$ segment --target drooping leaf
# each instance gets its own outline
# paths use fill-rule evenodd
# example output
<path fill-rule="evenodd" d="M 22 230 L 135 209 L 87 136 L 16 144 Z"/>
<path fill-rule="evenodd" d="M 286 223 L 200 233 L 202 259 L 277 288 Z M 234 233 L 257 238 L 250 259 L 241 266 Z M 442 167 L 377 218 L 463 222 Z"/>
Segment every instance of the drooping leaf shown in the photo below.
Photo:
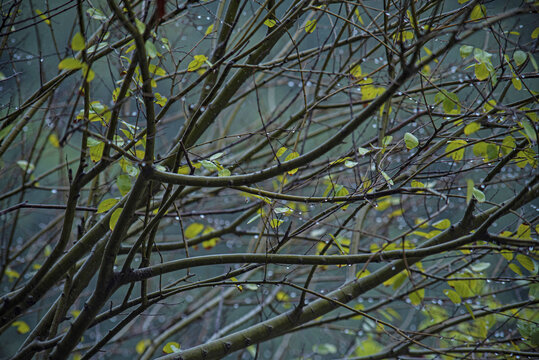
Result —
<path fill-rule="evenodd" d="M 71 48 L 75 51 L 79 51 L 84 49 L 86 45 L 85 44 L 85 40 L 83 36 L 80 32 L 77 32 L 74 36 L 71 42 Z"/>
<path fill-rule="evenodd" d="M 115 209 L 110 218 L 109 223 L 109 227 L 111 231 L 114 230 L 115 227 L 123 209 L 124 208 L 119 208 Z"/>
<path fill-rule="evenodd" d="M 462 300 L 459 294 L 453 290 L 449 289 L 446 289 L 442 292 L 455 304 L 460 304 Z"/>
<path fill-rule="evenodd" d="M 131 187 L 131 181 L 128 175 L 122 174 L 117 177 L 116 183 L 119 190 L 122 196 L 124 196 L 130 191 Z"/>
<path fill-rule="evenodd" d="M 514 52 L 513 57 L 514 60 L 517 65 L 520 66 L 525 62 L 527 58 L 527 54 L 524 51 L 518 50 Z"/>
<path fill-rule="evenodd" d="M 295 152 L 291 152 L 285 159 L 285 162 L 292 160 L 298 157 L 299 157 L 299 153 Z M 298 170 L 297 168 L 295 169 L 293 169 L 287 172 L 289 173 L 287 174 L 291 175 L 295 174 Z"/>

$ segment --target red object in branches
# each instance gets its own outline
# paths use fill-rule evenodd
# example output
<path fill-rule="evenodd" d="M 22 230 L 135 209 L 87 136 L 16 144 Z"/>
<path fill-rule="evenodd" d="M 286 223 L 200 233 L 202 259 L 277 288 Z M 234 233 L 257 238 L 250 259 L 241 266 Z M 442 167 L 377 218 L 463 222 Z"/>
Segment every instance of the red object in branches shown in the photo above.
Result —
<path fill-rule="evenodd" d="M 157 0 L 157 16 L 158 20 L 161 20 L 165 13 L 165 8 L 166 0 Z"/>

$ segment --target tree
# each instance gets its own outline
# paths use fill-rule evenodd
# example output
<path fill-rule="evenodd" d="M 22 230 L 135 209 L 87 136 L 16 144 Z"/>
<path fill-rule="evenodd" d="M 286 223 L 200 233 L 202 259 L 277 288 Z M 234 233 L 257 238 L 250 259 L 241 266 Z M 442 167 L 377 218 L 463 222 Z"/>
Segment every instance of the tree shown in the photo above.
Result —
<path fill-rule="evenodd" d="M 2 1 L 2 107 L 0 111 L 2 295 L 0 306 L 2 356 L 14 358 L 155 358 L 196 359 L 240 358 L 305 359 L 344 358 L 352 359 L 500 357 L 535 357 L 539 344 L 538 228 L 537 213 L 537 60 L 536 3 L 491 1 L 251 1 L 31 1 Z"/>

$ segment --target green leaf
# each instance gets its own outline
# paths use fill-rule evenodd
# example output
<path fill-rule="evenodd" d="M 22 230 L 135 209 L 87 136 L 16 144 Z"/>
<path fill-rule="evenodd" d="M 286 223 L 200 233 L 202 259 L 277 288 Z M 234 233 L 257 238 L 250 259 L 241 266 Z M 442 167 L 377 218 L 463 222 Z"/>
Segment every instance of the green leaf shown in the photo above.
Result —
<path fill-rule="evenodd" d="M 93 162 L 97 162 L 101 160 L 105 144 L 103 142 L 99 142 L 97 145 L 89 147 L 89 153 L 90 157 Z"/>
<path fill-rule="evenodd" d="M 444 294 L 455 304 L 460 304 L 462 300 L 459 294 L 453 290 L 449 289 L 445 289 L 444 291 L 443 289 Z"/>
<path fill-rule="evenodd" d="M 58 69 L 63 70 L 63 69 L 68 70 L 75 70 L 80 69 L 83 67 L 83 63 L 77 59 L 70 57 L 64 59 L 59 63 L 58 68 Z"/>
<path fill-rule="evenodd" d="M 514 60 L 517 65 L 520 66 L 526 61 L 527 55 L 524 51 L 518 50 L 514 52 L 513 57 Z"/>
<path fill-rule="evenodd" d="M 484 262 L 481 262 L 474 264 L 470 266 L 473 271 L 476 272 L 481 272 L 485 270 L 490 267 L 490 263 Z"/>
<path fill-rule="evenodd" d="M 97 213 L 103 213 L 107 211 L 113 207 L 113 206 L 119 202 L 119 200 L 112 198 L 108 199 L 106 199 L 100 202 L 97 209 Z"/>
<path fill-rule="evenodd" d="M 333 239 L 334 242 L 337 246 L 342 255 L 346 255 L 347 252 L 345 250 L 342 246 L 338 238 L 336 238 L 331 234 L 328 235 Z"/>
<path fill-rule="evenodd" d="M 475 199 L 479 202 L 481 203 L 485 201 L 485 194 L 481 191 L 478 189 L 474 187 L 472 191 L 472 194 Z"/>
<path fill-rule="evenodd" d="M 394 183 L 390 176 L 386 173 L 383 171 L 381 171 L 381 173 L 382 175 L 389 185 L 394 185 Z"/>
<path fill-rule="evenodd" d="M 209 171 L 218 171 L 219 169 L 217 165 L 214 162 L 206 160 L 203 160 L 199 163 L 201 163 L 201 165 Z"/>
<path fill-rule="evenodd" d="M 404 136 L 404 140 L 407 148 L 410 149 L 412 149 L 418 146 L 419 144 L 419 142 L 417 138 L 412 134 L 408 132 L 406 132 Z"/>
<path fill-rule="evenodd" d="M 123 209 L 124 208 L 117 208 L 112 214 L 109 221 L 109 227 L 111 231 L 114 230 L 115 227 Z"/>
<path fill-rule="evenodd" d="M 104 21 L 108 19 L 107 18 L 101 10 L 94 8 L 90 8 L 85 12 L 92 18 L 100 21 Z"/>
<path fill-rule="evenodd" d="M 116 181 L 117 185 L 118 188 L 122 196 L 124 196 L 130 191 L 131 187 L 131 183 L 130 179 L 128 175 L 123 174 L 118 176 Z"/>
<path fill-rule="evenodd" d="M 467 204 L 471 201 L 473 193 L 474 186 L 474 182 L 472 179 L 468 179 L 467 182 L 466 202 Z"/>
<path fill-rule="evenodd" d="M 465 126 L 464 131 L 465 135 L 469 135 L 477 131 L 481 128 L 481 124 L 477 122 L 474 122 L 470 123 Z"/>
<path fill-rule="evenodd" d="M 326 343 L 327 344 L 323 344 L 313 345 L 312 350 L 316 353 L 322 355 L 333 354 L 337 353 L 337 348 L 335 345 Z"/>
<path fill-rule="evenodd" d="M 32 173 L 34 171 L 35 167 L 32 163 L 30 163 L 25 160 L 20 160 L 16 162 L 19 167 L 28 174 Z"/>
<path fill-rule="evenodd" d="M 80 32 L 77 32 L 74 36 L 71 42 L 71 48 L 75 51 L 79 51 L 84 49 L 85 47 L 85 40 L 84 38 Z"/>
<path fill-rule="evenodd" d="M 163 352 L 168 354 L 173 353 L 179 352 L 180 348 L 180 344 L 176 342 L 169 342 L 162 348 Z"/>
<path fill-rule="evenodd" d="M 0 140 L 1 140 L 6 136 L 8 135 L 12 128 L 14 124 L 12 124 L 8 126 L 1 130 L 0 131 Z"/>
<path fill-rule="evenodd" d="M 358 154 L 361 156 L 363 156 L 370 152 L 371 150 L 361 147 L 359 147 L 358 150 Z"/>
<path fill-rule="evenodd" d="M 151 40 L 149 38 L 145 43 L 145 49 L 148 56 L 153 59 L 154 58 L 158 55 L 157 50 L 155 46 Z"/>
<path fill-rule="evenodd" d="M 465 58 L 471 54 L 473 50 L 473 46 L 468 45 L 464 45 L 460 47 L 460 54 L 462 58 Z"/>
<path fill-rule="evenodd" d="M 346 160 L 344 164 L 344 166 L 348 168 L 352 168 L 356 166 L 357 164 L 358 166 L 358 163 L 353 161 L 347 160 Z"/>
<path fill-rule="evenodd" d="M 536 142 L 537 140 L 537 136 L 533 125 L 527 119 L 523 119 L 520 123 L 520 124 L 524 130 L 529 140 Z"/>
<path fill-rule="evenodd" d="M 226 176 L 230 176 L 231 174 L 230 170 L 226 169 L 223 169 L 218 171 L 218 176 L 221 177 Z"/>
<path fill-rule="evenodd" d="M 203 230 L 204 226 L 203 224 L 197 223 L 192 223 L 186 228 L 184 232 L 184 236 L 189 239 L 189 238 L 193 238 L 196 236 Z"/>
<path fill-rule="evenodd" d="M 145 23 L 144 23 L 138 19 L 135 19 L 135 23 L 138 31 L 139 31 L 140 34 L 144 34 L 146 27 Z"/>

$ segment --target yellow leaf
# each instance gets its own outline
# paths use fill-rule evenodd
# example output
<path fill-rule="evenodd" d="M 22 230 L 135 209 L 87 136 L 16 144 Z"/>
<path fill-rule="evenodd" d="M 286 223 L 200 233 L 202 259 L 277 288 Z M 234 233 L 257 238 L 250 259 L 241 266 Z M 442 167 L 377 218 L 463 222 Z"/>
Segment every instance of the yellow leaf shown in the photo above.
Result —
<path fill-rule="evenodd" d="M 292 160 L 300 156 L 299 155 L 297 152 L 292 152 L 285 158 L 285 162 Z M 289 171 L 288 170 L 288 174 L 291 175 L 295 174 L 298 170 L 297 168 Z"/>
<path fill-rule="evenodd" d="M 268 18 L 264 21 L 264 25 L 268 26 L 270 28 L 274 27 L 276 24 L 276 20 Z"/>
<path fill-rule="evenodd" d="M 47 25 L 51 25 L 51 23 L 48 17 L 43 14 L 43 12 L 38 9 L 35 9 L 36 14 L 38 14 L 40 18 L 44 20 L 44 21 Z"/>
<path fill-rule="evenodd" d="M 80 69 L 83 67 L 83 63 L 80 61 L 74 58 L 70 57 L 64 59 L 59 63 L 58 68 L 58 69 L 63 70 L 61 69 L 72 70 Z"/>
<path fill-rule="evenodd" d="M 509 267 L 512 271 L 521 276 L 523 276 L 523 274 L 521 270 L 518 266 L 518 265 L 511 263 L 513 264 L 509 264 Z"/>
<path fill-rule="evenodd" d="M 100 202 L 97 208 L 97 213 L 103 213 L 107 211 L 113 207 L 119 200 L 111 198 L 112 199 L 106 199 Z"/>
<path fill-rule="evenodd" d="M 203 230 L 204 226 L 203 224 L 197 223 L 192 223 L 186 228 L 184 234 L 186 238 L 193 238 L 196 236 Z"/>
<path fill-rule="evenodd" d="M 530 272 L 533 273 L 535 270 L 535 265 L 533 261 L 530 257 L 520 254 L 519 253 L 516 257 L 516 259 L 520 264 L 522 266 Z"/>
<path fill-rule="evenodd" d="M 444 230 L 450 227 L 451 225 L 451 221 L 448 219 L 443 219 L 433 224 L 432 226 L 440 230 Z"/>
<path fill-rule="evenodd" d="M 480 123 L 476 122 L 473 122 L 465 126 L 464 131 L 465 135 L 469 135 L 479 130 L 481 127 Z"/>
<path fill-rule="evenodd" d="M 282 291 L 279 291 L 276 295 L 275 297 L 277 301 L 283 302 L 287 302 L 291 300 L 290 299 L 289 295 Z"/>
<path fill-rule="evenodd" d="M 410 294 L 409 293 L 409 298 L 412 304 L 413 305 L 417 305 L 421 304 L 425 294 L 425 289 L 420 289 Z"/>
<path fill-rule="evenodd" d="M 276 228 L 280 226 L 284 221 L 282 220 L 276 219 L 272 219 L 270 222 L 270 226 L 275 229 Z"/>
<path fill-rule="evenodd" d="M 356 78 L 360 78 L 362 73 L 361 67 L 358 63 L 358 65 L 356 65 L 350 70 L 350 74 L 354 77 Z"/>
<path fill-rule="evenodd" d="M 459 294 L 453 290 L 449 289 L 445 289 L 443 292 L 452 302 L 456 304 L 460 304 L 461 302 L 461 298 Z"/>
<path fill-rule="evenodd" d="M 115 227 L 118 220 L 123 209 L 124 208 L 117 208 L 112 214 L 109 221 L 109 227 L 111 231 L 114 230 Z"/>
<path fill-rule="evenodd" d="M 83 36 L 80 32 L 77 32 L 74 36 L 71 42 L 71 48 L 75 51 L 79 51 L 84 49 L 85 47 L 85 40 Z"/>
<path fill-rule="evenodd" d="M 11 326 L 15 327 L 17 328 L 17 332 L 21 334 L 24 334 L 30 331 L 30 328 L 26 322 L 22 321 L 14 321 Z"/>
<path fill-rule="evenodd" d="M 538 38 L 539 34 L 539 27 L 536 27 L 532 33 L 531 36 L 532 39 L 534 39 Z"/>
<path fill-rule="evenodd" d="M 486 17 L 486 8 L 484 5 L 480 5 L 478 4 L 473 8 L 471 13 L 470 15 L 470 19 L 473 21 L 475 21 L 483 18 Z"/>
<path fill-rule="evenodd" d="M 522 82 L 519 78 L 514 75 L 511 80 L 512 83 L 515 89 L 519 91 L 522 89 Z"/>
<path fill-rule="evenodd" d="M 445 153 L 447 154 L 446 156 L 451 158 L 456 161 L 459 161 L 463 159 L 465 151 L 465 147 L 468 143 L 464 140 L 454 140 L 449 142 L 446 148 Z"/>
<path fill-rule="evenodd" d="M 196 71 L 197 70 L 207 61 L 207 57 L 204 55 L 195 55 L 193 60 L 189 63 L 187 71 L 190 72 Z"/>
<path fill-rule="evenodd" d="M 54 147 L 57 148 L 61 147 L 60 146 L 59 140 L 56 134 L 55 133 L 51 133 L 48 138 L 49 143 Z"/>
<path fill-rule="evenodd" d="M 138 354 L 141 355 L 143 354 L 147 346 L 151 344 L 151 341 L 148 339 L 141 339 L 136 345 L 135 349 Z"/>
<path fill-rule="evenodd" d="M 73 310 L 70 312 L 74 318 L 76 318 L 80 315 L 81 311 L 79 310 Z"/>
<path fill-rule="evenodd" d="M 516 238 L 524 239 L 528 240 L 532 240 L 531 233 L 531 229 L 529 225 L 524 224 L 520 224 L 517 229 L 517 231 L 515 237 Z"/>
<path fill-rule="evenodd" d="M 213 32 L 214 24 L 210 24 L 212 25 L 209 25 L 205 32 L 205 35 L 208 35 L 212 33 Z"/>
<path fill-rule="evenodd" d="M 479 63 L 474 65 L 474 69 L 476 78 L 481 81 L 488 79 L 490 74 L 487 67 L 484 63 Z"/>
<path fill-rule="evenodd" d="M 315 19 L 307 21 L 307 22 L 305 26 L 305 32 L 308 33 L 313 33 L 316 28 L 317 24 L 317 20 Z"/>
<path fill-rule="evenodd" d="M 178 352 L 180 349 L 180 344 L 176 342 L 168 342 L 163 348 L 163 352 L 168 354 Z"/>

